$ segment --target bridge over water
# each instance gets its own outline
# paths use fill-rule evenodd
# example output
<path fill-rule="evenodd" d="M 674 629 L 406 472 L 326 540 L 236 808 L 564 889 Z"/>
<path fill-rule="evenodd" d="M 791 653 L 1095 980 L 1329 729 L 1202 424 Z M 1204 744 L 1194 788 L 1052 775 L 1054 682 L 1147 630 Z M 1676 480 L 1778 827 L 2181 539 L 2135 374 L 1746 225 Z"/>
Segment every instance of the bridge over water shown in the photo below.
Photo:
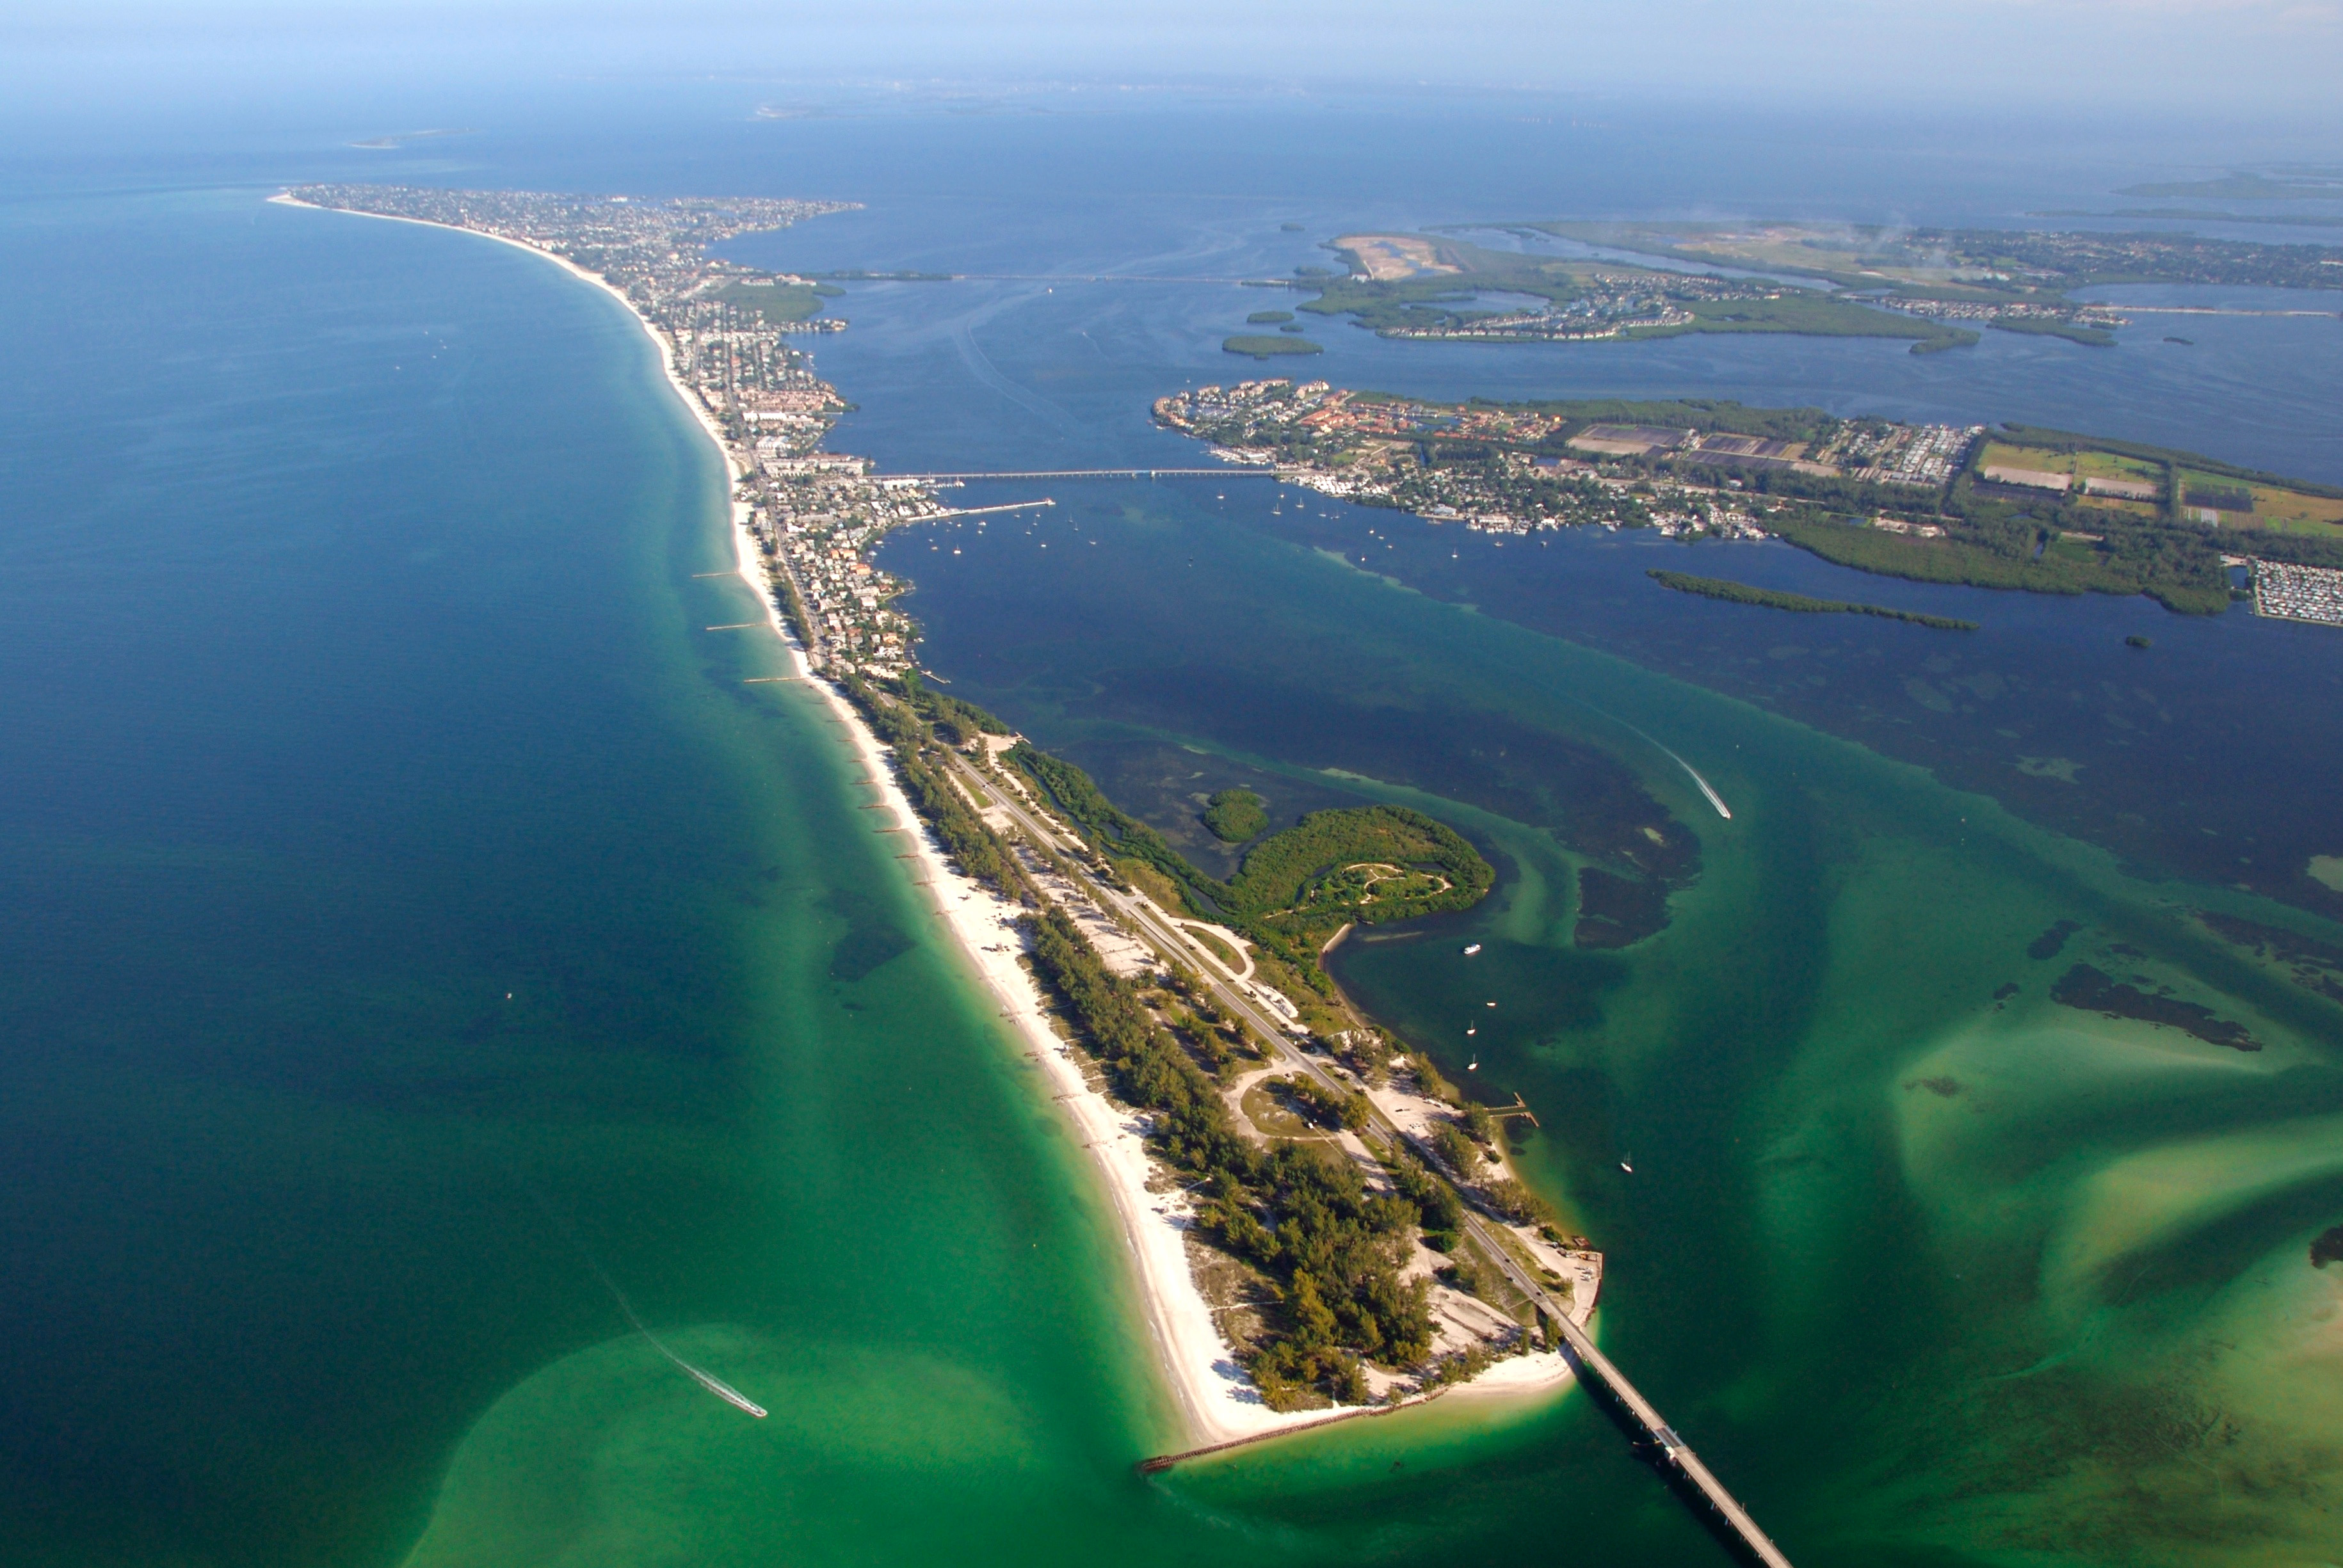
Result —
<path fill-rule="evenodd" d="M 871 478 L 942 482 L 1001 479 L 1071 479 L 1092 478 L 1141 479 L 1191 477 L 1272 478 L 1286 477 L 1282 471 L 1263 467 L 1135 467 L 1087 469 L 940 472 L 904 474 L 872 474 Z"/>

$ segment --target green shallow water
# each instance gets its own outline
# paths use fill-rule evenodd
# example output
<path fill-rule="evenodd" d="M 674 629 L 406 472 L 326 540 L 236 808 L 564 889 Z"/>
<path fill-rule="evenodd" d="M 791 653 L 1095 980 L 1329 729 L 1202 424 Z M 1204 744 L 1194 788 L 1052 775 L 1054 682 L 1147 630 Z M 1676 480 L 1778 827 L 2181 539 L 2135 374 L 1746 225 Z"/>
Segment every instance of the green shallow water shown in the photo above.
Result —
<path fill-rule="evenodd" d="M 2186 911 L 2206 906 L 2316 932 L 2319 923 L 2232 891 L 2136 879 L 2107 855 L 2011 819 L 1991 802 L 1761 711 L 1389 583 L 1256 530 L 1201 494 L 1136 488 L 1031 530 L 952 530 L 953 558 L 912 537 L 891 548 L 920 581 L 935 668 L 1182 834 L 1202 794 L 1241 781 L 1262 790 L 1278 819 L 1342 795 L 1397 799 L 1446 815 L 1509 862 L 1491 903 L 1421 933 L 1369 933 L 1337 950 L 1335 970 L 1353 994 L 1493 1101 L 1523 1093 L 1544 1123 L 1518 1144 L 1525 1167 L 1609 1252 L 1604 1344 L 1800 1562 L 2317 1562 L 2333 1552 L 2343 1418 L 2343 1278 L 2309 1265 L 2309 1240 L 2343 1218 L 2338 1009 L 2208 936 Z M 1619 952 L 1569 944 L 1573 831 L 1621 817 L 1620 779 L 1586 758 L 1591 746 L 1699 838 L 1702 868 L 1662 934 Z M 2207 1005 L 2265 1044 L 2251 1054 L 2053 1003 L 2049 983 L 2077 960 Z M 1727 821 L 1628 719 L 1699 766 L 1733 808 Z M 2053 960 L 2028 958 L 2027 945 L 2060 919 L 2083 927 Z"/>
<path fill-rule="evenodd" d="M 845 749 L 803 694 L 739 684 L 777 666 L 769 641 L 699 628 L 747 618 L 723 530 L 720 474 L 629 321 L 529 257 L 442 235 L 194 195 L 15 213 L 0 236 L 27 288 L 6 302 L 5 460 L 17 500 L 1 544 L 0 670 L 18 700 L 0 750 L 0 1515 L 15 1560 L 44 1563 L 698 1563 L 794 1562 L 1720 1562 L 1720 1549 L 1581 1395 L 1505 1408 L 1458 1400 L 1141 1481 L 1130 1466 L 1175 1438 L 1085 1157 L 878 833 Z M 2307 1238 L 2343 1217 L 2336 1010 L 2207 939 L 2177 911 L 2197 902 L 2284 922 L 2243 895 L 2130 880 L 2108 859 L 1841 742 L 1559 640 L 1408 593 L 1163 488 L 1101 487 L 1041 526 L 897 539 L 940 669 L 1181 831 L 1183 794 L 1251 781 L 1280 813 L 1368 795 L 1444 811 L 1506 860 L 1498 897 L 1426 935 L 1342 949 L 1343 982 L 1459 1073 L 1540 1111 L 1523 1161 L 1611 1253 L 1604 1342 L 1802 1563 L 2321 1562 L 2333 1555 L 2340 1278 L 2308 1267 Z M 1575 831 L 1670 819 L 1702 854 L 1664 934 L 1621 953 L 1570 947 Z M 2252 1057 L 2050 1004 L 2048 980 L 2082 957 L 2203 999 L 2268 1044 Z M 672 1348 L 771 1409 L 757 1422 L 697 1387 L 629 1330 L 599 1267 Z M 1734 806 L 1724 822 L 1630 722 L 1694 760 Z M 2086 927 L 2051 962 L 2023 951 L 2056 919 Z"/>
<path fill-rule="evenodd" d="M 0 750 L 0 1015 L 1 1245 L 0 1523 L 9 1561 L 45 1564 L 695 1563 L 769 1562 L 1409 1559 L 1539 1545 L 1551 1500 L 1642 1489 L 1614 1539 L 1708 1549 L 1601 1424 L 1571 1402 L 1487 1426 L 1438 1413 L 1303 1442 L 1273 1466 L 1147 1483 L 1131 1467 L 1178 1436 L 1133 1312 L 1121 1246 L 1076 1141 L 880 833 L 835 729 L 804 694 L 740 685 L 779 665 L 769 638 L 699 629 L 747 618 L 723 527 L 721 474 L 633 326 L 603 297 L 502 246 L 202 194 L 13 211 L 0 238 L 26 289 L 10 297 L 5 458 L 18 498 L 5 535 L 0 655 L 17 708 Z M 771 1410 L 756 1422 L 696 1386 L 630 1329 L 600 1270 L 669 1346 Z"/>

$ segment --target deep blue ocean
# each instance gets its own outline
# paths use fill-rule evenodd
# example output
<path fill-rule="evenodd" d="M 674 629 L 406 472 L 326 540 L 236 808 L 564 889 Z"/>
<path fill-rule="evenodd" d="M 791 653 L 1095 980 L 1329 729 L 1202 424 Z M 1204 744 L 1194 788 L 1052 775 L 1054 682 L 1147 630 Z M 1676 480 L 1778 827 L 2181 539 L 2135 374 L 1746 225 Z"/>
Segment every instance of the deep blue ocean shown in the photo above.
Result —
<path fill-rule="evenodd" d="M 1637 106 L 1209 94 L 931 102 L 841 93 L 767 119 L 752 87 L 699 85 L 462 106 L 471 134 L 363 152 L 347 144 L 405 126 L 311 111 L 201 126 L 138 120 L 13 154 L 0 186 L 0 1535 L 38 1564 L 1089 1560 L 1719 1562 L 1722 1551 L 1585 1401 L 1486 1422 L 1445 1412 L 1151 1485 L 1128 1472 L 1167 1428 L 1084 1165 L 867 823 L 835 738 L 787 693 L 743 689 L 779 652 L 699 629 L 746 618 L 726 565 L 720 477 L 623 315 L 528 256 L 458 236 L 266 205 L 296 180 L 853 199 L 864 207 L 728 247 L 762 266 L 1011 274 L 994 281 L 849 284 L 818 365 L 855 405 L 831 442 L 895 470 L 1194 465 L 1200 448 L 1151 425 L 1154 397 L 1262 373 L 1218 344 L 1277 294 L 1203 279 L 1286 276 L 1346 230 L 1544 217 L 1738 214 L 1966 225 L 2097 206 L 2177 163 L 2333 153 L 2189 126 L 1905 126 Z M 1337 966 L 1353 994 L 1450 1067 L 1542 1110 L 1523 1162 L 1612 1255 L 1604 1338 L 1803 1563 L 2306 1561 L 2334 1506 L 2332 1306 L 2300 1241 L 2343 1218 L 2336 1012 L 2183 920 L 2209 905 L 2333 942 L 2337 900 L 2302 869 L 2342 849 L 2343 633 L 2118 600 L 2027 598 L 1858 578 L 1787 548 L 1592 537 L 1502 542 L 1247 480 L 975 484 L 969 504 L 1053 496 L 1046 515 L 896 536 L 934 674 L 1071 757 L 1202 859 L 1194 798 L 1243 781 L 1280 814 L 1377 798 L 1446 811 L 1501 862 L 1487 970 L 1463 975 L 1447 937 L 1353 947 Z M 1891 341 L 1702 338 L 1573 347 L 1407 345 L 1329 324 L 1307 375 L 1423 396 L 1697 395 L 1973 424 L 2011 419 L 2160 443 L 2343 484 L 2343 319 L 2207 317 L 2096 349 L 2012 334 L 1926 357 Z M 2265 1053 L 2165 1051 L 2048 1005 L 2024 942 L 2063 917 L 2150 976 L 2251 1019 Z M 1621 823 L 1672 821 L 1701 847 L 1666 934 L 1624 956 L 1574 949 L 1559 910 Z M 1653 565 L 1977 619 L 1976 635 L 1693 601 L 1648 584 Z M 778 1414 L 748 1442 L 628 1334 L 603 1278 Z M 1736 807 L 1723 824 L 1653 745 L 1691 755 Z M 1505 1004 L 1469 1052 L 1454 1020 L 1488 990 Z M 2257 294 L 2156 290 L 2142 302 L 2267 303 Z"/>

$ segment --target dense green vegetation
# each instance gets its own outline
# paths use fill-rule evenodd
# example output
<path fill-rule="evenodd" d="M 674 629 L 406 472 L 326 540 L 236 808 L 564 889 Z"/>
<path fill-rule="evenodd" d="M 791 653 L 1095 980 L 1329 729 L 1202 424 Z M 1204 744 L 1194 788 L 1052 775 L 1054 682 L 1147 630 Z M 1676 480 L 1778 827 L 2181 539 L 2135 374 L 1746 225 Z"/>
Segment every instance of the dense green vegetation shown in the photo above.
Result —
<path fill-rule="evenodd" d="M 1798 594 L 1753 587 L 1736 582 L 1654 568 L 1646 574 L 1663 586 L 1674 590 L 1736 603 L 1804 613 L 1855 613 L 1903 621 L 1940 629 L 1977 630 L 1976 622 L 1906 611 L 1856 602 L 1823 599 Z"/>
<path fill-rule="evenodd" d="M 907 795 L 915 809 L 934 828 L 948 852 L 965 873 L 1007 897 L 1031 904 L 1037 898 L 1017 861 L 930 758 L 938 738 L 908 702 L 894 700 L 850 670 L 840 679 L 850 699 L 893 751 Z M 913 677 L 910 692 L 925 694 Z M 960 708 L 981 714 L 970 705 L 960 703 Z"/>
<path fill-rule="evenodd" d="M 1214 920 L 1220 917 L 1218 900 L 1226 890 L 1187 860 L 1152 828 L 1114 807 L 1081 768 L 1021 742 L 1007 753 L 1007 759 L 1029 777 L 1088 841 L 1113 859 L 1140 861 L 1177 887 L 1192 912 Z"/>
<path fill-rule="evenodd" d="M 900 694 L 944 742 L 957 747 L 978 734 L 1005 735 L 1011 732 L 1005 724 L 982 708 L 927 687 L 916 671 L 909 671 L 897 685 Z"/>
<path fill-rule="evenodd" d="M 1332 985 L 1316 961 L 1320 947 L 1342 924 L 1374 923 L 1472 907 L 1493 886 L 1494 871 L 1463 836 L 1427 816 L 1386 804 L 1318 812 L 1254 845 L 1232 880 L 1223 884 L 1192 865 L 1154 829 L 1114 807 L 1080 768 L 1022 743 L 1007 753 L 1095 848 L 1120 864 L 1141 864 L 1175 888 L 1191 913 L 1230 924 L 1252 941 L 1264 975 L 1301 1003 L 1312 992 L 1330 996 Z"/>
<path fill-rule="evenodd" d="M 1295 319 L 1292 312 L 1278 309 L 1254 311 L 1245 317 L 1248 325 L 1279 325 L 1292 322 Z"/>
<path fill-rule="evenodd" d="M 2170 527 L 2107 529 L 2098 542 L 2061 539 L 2055 526 L 2029 517 L 1984 518 L 1943 540 L 1916 538 L 1815 516 L 1783 513 L 1767 519 L 1770 531 L 1826 559 L 1857 569 L 1915 580 L 2071 595 L 2090 592 L 2147 594 L 2177 613 L 2212 614 L 2227 608 L 2231 596 L 2215 543 L 2190 530 Z"/>
<path fill-rule="evenodd" d="M 1242 843 L 1259 835 L 1269 824 L 1261 797 L 1250 790 L 1233 788 L 1211 796 L 1202 819 L 1211 832 L 1225 842 Z"/>
<path fill-rule="evenodd" d="M 1993 329 L 2017 334 L 2057 337 L 2081 345 L 2094 347 L 2114 347 L 2117 341 L 2114 333 L 2107 328 L 2053 318 L 2017 317 L 2003 317 L 1991 322 Z"/>
<path fill-rule="evenodd" d="M 1307 338 L 1278 336 L 1256 335 L 1241 335 L 1227 337 L 1222 346 L 1225 352 L 1263 358 L 1282 355 L 1309 355 L 1322 352 L 1322 346 Z"/>
<path fill-rule="evenodd" d="M 1314 811 L 1291 829 L 1265 839 L 1247 855 L 1222 900 L 1228 910 L 1250 923 L 1292 940 L 1310 941 L 1353 920 L 1372 923 L 1472 907 L 1493 886 L 1494 871 L 1463 837 L 1430 817 L 1393 805 Z M 1340 877 L 1345 869 L 1366 863 L 1417 872 L 1402 889 L 1382 880 L 1367 885 Z"/>
<path fill-rule="evenodd" d="M 1131 985 L 1110 974 L 1065 914 L 1052 905 L 1025 919 L 1037 969 L 1063 1003 L 1123 1100 L 1155 1113 L 1150 1141 L 1161 1159 L 1197 1179 L 1201 1227 L 1221 1245 L 1269 1277 L 1278 1297 L 1266 1336 L 1244 1354 L 1248 1370 L 1272 1408 L 1291 1409 L 1312 1388 L 1352 1404 L 1367 1401 L 1362 1360 L 1396 1368 L 1414 1367 L 1431 1354 L 1432 1329 L 1425 1282 L 1400 1279 L 1412 1237 L 1429 1214 L 1447 1236 L 1462 1220 L 1453 1192 L 1417 1201 L 1408 1185 L 1393 1196 L 1370 1196 L 1358 1168 L 1339 1151 L 1302 1141 L 1262 1151 L 1238 1130 L 1214 1082 L 1147 1010 Z"/>

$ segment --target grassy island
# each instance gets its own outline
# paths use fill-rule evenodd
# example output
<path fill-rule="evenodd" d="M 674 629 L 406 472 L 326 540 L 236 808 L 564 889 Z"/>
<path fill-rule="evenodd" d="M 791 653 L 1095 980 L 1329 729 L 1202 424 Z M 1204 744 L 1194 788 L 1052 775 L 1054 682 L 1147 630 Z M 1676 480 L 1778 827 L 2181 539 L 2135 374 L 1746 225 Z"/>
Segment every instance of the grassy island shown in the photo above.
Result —
<path fill-rule="evenodd" d="M 1790 592 L 1758 588 L 1733 581 L 1654 568 L 1646 574 L 1662 586 L 1681 592 L 1736 603 L 1802 613 L 1846 613 L 1865 615 L 1947 630 L 1976 630 L 1977 622 L 1912 612 L 1864 603 L 1825 599 Z"/>

